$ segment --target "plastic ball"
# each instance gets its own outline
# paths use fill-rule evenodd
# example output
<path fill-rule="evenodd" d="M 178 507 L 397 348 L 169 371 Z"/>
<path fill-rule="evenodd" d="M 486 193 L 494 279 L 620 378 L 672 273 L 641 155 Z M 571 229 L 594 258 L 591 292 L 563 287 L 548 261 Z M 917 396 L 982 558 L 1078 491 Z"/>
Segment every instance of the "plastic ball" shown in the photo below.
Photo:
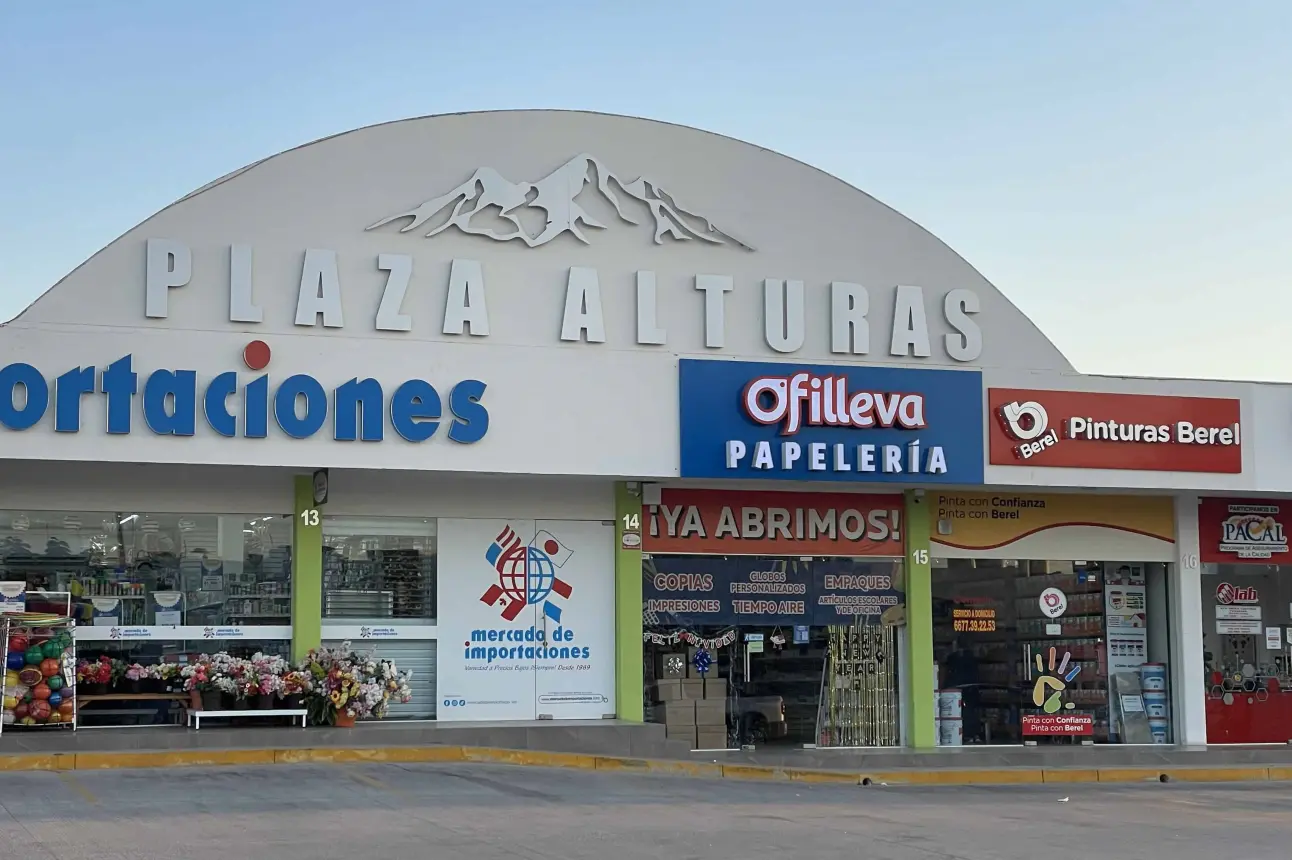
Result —
<path fill-rule="evenodd" d="M 59 713 L 64 717 L 64 721 L 70 721 L 75 712 L 75 707 L 73 702 L 69 700 L 64 700 L 58 707 Z"/>
<path fill-rule="evenodd" d="M 21 721 L 27 717 L 29 712 L 29 705 L 21 702 L 13 709 L 13 713 L 16 720 Z"/>
<path fill-rule="evenodd" d="M 39 722 L 48 719 L 53 712 L 47 701 L 38 701 L 32 703 L 29 709 L 29 716 Z"/>
<path fill-rule="evenodd" d="M 13 713 L 7 711 L 0 715 L 0 721 L 5 725 L 12 725 L 15 721 L 15 717 Z"/>
<path fill-rule="evenodd" d="M 9 694 L 21 701 L 29 694 L 29 687 L 25 685 L 20 684 L 8 689 Z"/>
<path fill-rule="evenodd" d="M 43 677 L 48 678 L 59 674 L 61 667 L 59 660 L 51 658 L 45 658 L 39 665 Z"/>
<path fill-rule="evenodd" d="M 41 683 L 32 688 L 32 694 L 35 700 L 47 700 L 52 693 L 52 692 L 46 683 Z"/>
<path fill-rule="evenodd" d="M 47 699 L 51 708 L 57 709 L 60 705 L 62 701 L 62 694 L 58 692 L 51 692 Z"/>
<path fill-rule="evenodd" d="M 29 640 L 26 636 L 16 635 L 9 638 L 8 650 L 11 652 L 25 652 L 29 646 Z"/>
<path fill-rule="evenodd" d="M 46 682 L 51 689 L 56 691 L 62 689 L 64 685 L 63 679 L 59 674 L 54 674 L 46 679 Z"/>
<path fill-rule="evenodd" d="M 20 651 L 12 651 L 7 655 L 6 662 L 6 669 L 13 670 L 21 669 L 25 664 L 25 660 L 24 653 Z"/>
<path fill-rule="evenodd" d="M 13 710 L 18 705 L 18 701 L 17 697 L 12 696 L 8 696 L 3 699 L 2 705 L 4 710 Z"/>
<path fill-rule="evenodd" d="M 61 715 L 57 711 L 53 711 L 45 721 L 49 724 L 57 724 L 61 722 Z"/>
<path fill-rule="evenodd" d="M 27 649 L 24 655 L 25 663 L 29 665 L 38 665 L 45 657 L 43 649 L 37 646 L 34 646 Z"/>
<path fill-rule="evenodd" d="M 13 670 L 6 670 L 4 677 L 4 686 L 11 689 L 20 683 L 19 679 L 18 672 Z"/>

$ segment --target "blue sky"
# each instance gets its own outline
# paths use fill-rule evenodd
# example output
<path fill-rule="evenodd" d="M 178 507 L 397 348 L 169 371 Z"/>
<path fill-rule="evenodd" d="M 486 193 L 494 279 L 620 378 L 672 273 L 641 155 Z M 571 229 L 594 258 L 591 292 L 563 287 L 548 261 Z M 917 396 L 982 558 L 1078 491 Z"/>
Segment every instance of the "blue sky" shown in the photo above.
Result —
<path fill-rule="evenodd" d="M 529 107 L 579 108 L 647 116 L 715 130 L 781 151 L 832 172 L 915 219 L 958 251 L 1016 302 L 1084 372 L 1292 380 L 1284 305 L 1292 299 L 1292 5 L 1283 0 L 1048 3 L 1034 0 L 774 3 L 761 0 L 655 3 L 494 0 L 487 4 L 229 0 L 216 4 L 68 1 L 6 5 L 0 15 L 0 318 L 8 319 L 83 259 L 164 205 L 234 168 L 327 134 L 401 117 L 465 110 Z"/>

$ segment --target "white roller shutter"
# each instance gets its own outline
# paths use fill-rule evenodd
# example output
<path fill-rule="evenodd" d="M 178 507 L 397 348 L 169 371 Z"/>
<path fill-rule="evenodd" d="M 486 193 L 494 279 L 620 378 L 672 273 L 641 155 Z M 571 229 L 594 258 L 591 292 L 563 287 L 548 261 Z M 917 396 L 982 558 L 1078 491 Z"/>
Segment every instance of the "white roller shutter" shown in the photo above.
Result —
<path fill-rule="evenodd" d="M 352 642 L 352 647 L 359 652 L 373 651 L 379 659 L 392 660 L 401 671 L 410 671 L 414 674 L 411 680 L 412 700 L 407 704 L 392 703 L 386 719 L 434 719 L 436 715 L 436 640 L 414 640 L 396 641 L 376 641 Z M 323 643 L 329 647 L 339 646 L 341 642 L 332 641 Z"/>

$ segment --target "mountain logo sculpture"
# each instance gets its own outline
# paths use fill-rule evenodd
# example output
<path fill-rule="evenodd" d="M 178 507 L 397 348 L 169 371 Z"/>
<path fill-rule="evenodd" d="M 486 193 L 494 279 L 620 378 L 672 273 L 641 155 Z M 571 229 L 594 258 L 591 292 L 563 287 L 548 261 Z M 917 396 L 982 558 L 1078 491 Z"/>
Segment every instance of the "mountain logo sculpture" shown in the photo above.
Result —
<path fill-rule="evenodd" d="M 427 200 L 414 208 L 386 217 L 365 229 L 374 230 L 404 219 L 412 219 L 399 230 L 406 233 L 425 227 L 448 209 L 448 217 L 424 234 L 430 238 L 454 226 L 463 233 L 484 236 L 497 241 L 520 240 L 530 247 L 545 245 L 566 232 L 588 245 L 584 228 L 605 229 L 606 225 L 593 218 L 578 201 L 589 185 L 612 206 L 620 219 L 635 226 L 642 222 L 624 207 L 629 199 L 647 206 L 654 221 L 654 243 L 663 245 L 665 236 L 677 241 L 696 240 L 754 250 L 750 246 L 717 228 L 709 219 L 685 207 L 657 183 L 644 177 L 625 183 L 593 156 L 581 153 L 536 182 L 512 182 L 490 167 L 479 167 L 469 179 L 447 193 Z M 540 210 L 545 217 L 545 225 L 536 233 L 526 229 L 519 214 L 526 210 Z M 491 226 L 473 222 L 474 217 L 488 213 L 512 225 L 515 231 L 500 231 Z"/>

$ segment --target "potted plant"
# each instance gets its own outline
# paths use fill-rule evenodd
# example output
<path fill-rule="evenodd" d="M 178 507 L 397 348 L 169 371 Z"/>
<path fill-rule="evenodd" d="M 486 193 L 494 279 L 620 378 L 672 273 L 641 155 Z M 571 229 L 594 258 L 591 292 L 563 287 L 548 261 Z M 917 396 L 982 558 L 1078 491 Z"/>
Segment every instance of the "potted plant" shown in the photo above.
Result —
<path fill-rule="evenodd" d="M 301 709 L 304 705 L 305 697 L 313 688 L 313 678 L 308 672 L 301 670 L 291 670 L 284 675 L 282 679 L 283 684 L 280 693 L 281 706 L 286 709 Z"/>
<path fill-rule="evenodd" d="M 135 694 L 140 694 L 143 690 L 143 683 L 148 677 L 148 671 L 145 667 L 138 663 L 134 663 L 126 666 L 123 675 L 122 685 L 125 692 Z"/>
<path fill-rule="evenodd" d="M 109 685 L 112 680 L 112 667 L 109 658 L 102 655 L 97 661 L 81 661 L 77 669 L 78 689 L 81 689 L 84 695 L 102 695 L 107 693 Z"/>
<path fill-rule="evenodd" d="M 204 655 L 198 660 L 185 666 L 180 670 L 180 674 L 183 679 L 183 688 L 197 698 L 194 706 L 199 705 L 202 711 L 217 711 L 222 709 L 221 692 L 210 674 L 210 666 Z"/>
<path fill-rule="evenodd" d="M 284 687 L 284 681 L 281 675 L 270 673 L 259 674 L 258 681 L 258 694 L 255 707 L 262 710 L 270 710 L 276 707 L 278 698 Z"/>
<path fill-rule="evenodd" d="M 341 727 L 352 727 L 358 719 L 381 719 L 386 713 L 390 698 L 394 696 L 405 702 L 412 698 L 407 685 L 409 675 L 399 672 L 393 663 L 354 653 L 347 642 L 335 649 L 320 648 L 310 652 L 300 668 L 312 677 L 312 690 L 308 699 L 312 720 L 317 724 L 331 724 Z"/>

